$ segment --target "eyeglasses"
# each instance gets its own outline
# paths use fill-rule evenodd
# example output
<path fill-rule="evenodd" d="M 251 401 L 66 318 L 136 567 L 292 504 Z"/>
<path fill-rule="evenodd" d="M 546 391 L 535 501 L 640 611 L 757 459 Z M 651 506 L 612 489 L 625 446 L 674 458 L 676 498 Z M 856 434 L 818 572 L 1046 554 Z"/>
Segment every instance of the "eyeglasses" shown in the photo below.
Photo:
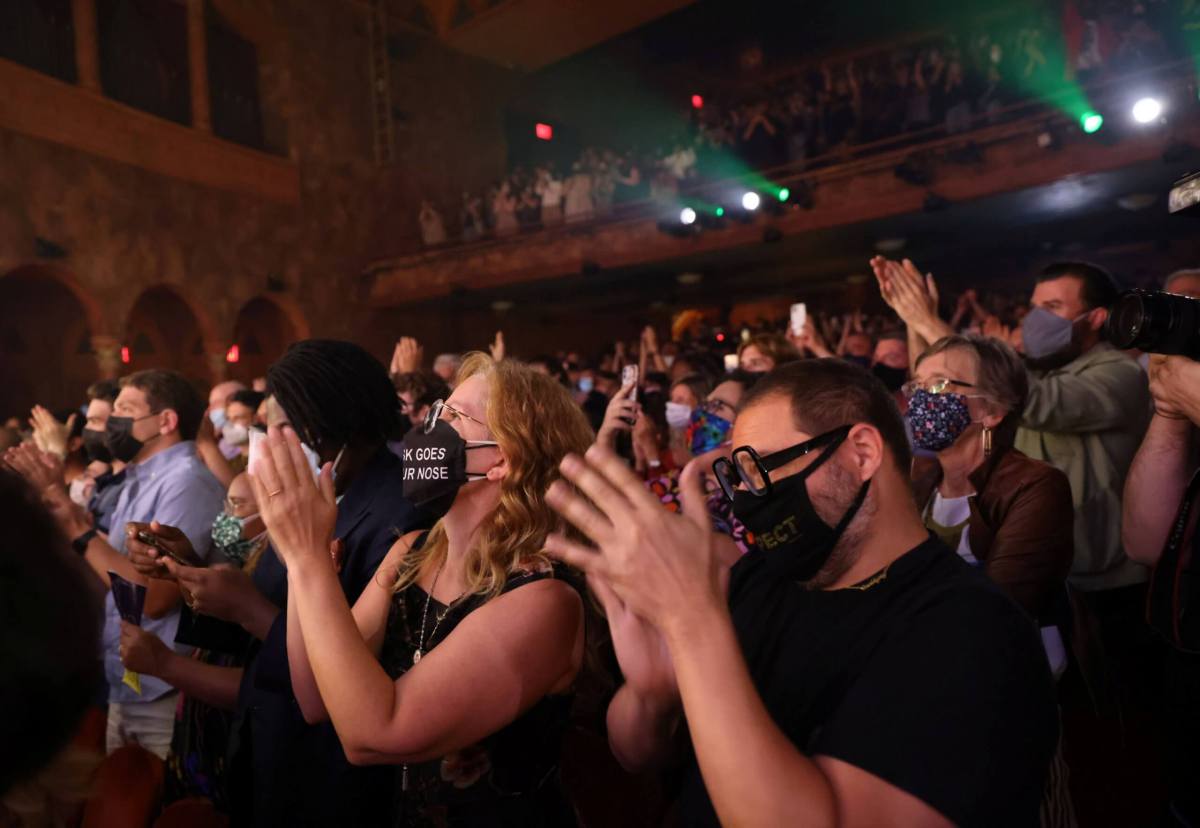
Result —
<path fill-rule="evenodd" d="M 912 380 L 904 384 L 900 389 L 906 398 L 911 398 L 919 389 L 931 394 L 938 395 L 946 393 L 958 393 L 950 387 L 955 386 L 966 388 L 975 388 L 975 384 L 944 377 L 936 377 L 926 381 Z"/>
<path fill-rule="evenodd" d="M 232 514 L 249 504 L 249 500 L 245 498 L 233 497 L 226 497 L 224 504 L 225 511 Z"/>
<path fill-rule="evenodd" d="M 769 473 L 820 448 L 843 441 L 847 437 L 852 426 L 845 425 L 796 445 L 762 457 L 750 446 L 739 447 L 732 452 L 731 459 L 720 458 L 713 465 L 713 472 L 725 497 L 732 502 L 736 491 L 742 485 L 755 497 L 764 497 L 770 494 L 772 485 Z"/>
<path fill-rule="evenodd" d="M 736 407 L 723 400 L 714 398 L 706 400 L 700 404 L 699 408 L 708 413 L 724 416 L 722 412 L 727 410 L 731 414 L 736 413 Z"/>
<path fill-rule="evenodd" d="M 449 412 L 449 416 L 445 419 L 450 422 L 459 417 L 472 421 L 486 428 L 486 424 L 442 400 L 438 399 L 432 404 L 423 424 L 423 433 L 428 434 L 433 431 L 438 421 L 442 418 L 443 412 Z"/>

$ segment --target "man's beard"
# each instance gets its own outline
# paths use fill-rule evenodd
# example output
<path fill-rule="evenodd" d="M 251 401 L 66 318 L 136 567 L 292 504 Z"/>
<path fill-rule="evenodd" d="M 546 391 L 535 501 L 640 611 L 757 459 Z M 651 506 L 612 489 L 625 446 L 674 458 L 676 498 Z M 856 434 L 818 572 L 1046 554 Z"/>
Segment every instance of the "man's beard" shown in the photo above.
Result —
<path fill-rule="evenodd" d="M 808 589 L 817 590 L 824 589 L 836 582 L 858 562 L 867 533 L 878 506 L 873 493 L 869 490 L 865 499 L 839 539 L 832 553 L 817 573 L 803 585 Z M 852 473 L 833 460 L 827 465 L 828 470 L 826 483 L 819 492 L 810 491 L 810 498 L 817 515 L 830 526 L 836 527 L 844 518 L 858 496 L 863 483 Z"/>

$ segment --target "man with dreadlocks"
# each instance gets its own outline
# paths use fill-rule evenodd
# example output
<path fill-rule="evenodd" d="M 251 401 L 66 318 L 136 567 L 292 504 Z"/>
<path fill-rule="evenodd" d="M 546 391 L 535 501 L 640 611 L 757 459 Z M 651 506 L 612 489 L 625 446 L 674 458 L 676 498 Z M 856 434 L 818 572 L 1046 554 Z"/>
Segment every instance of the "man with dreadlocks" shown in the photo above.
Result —
<path fill-rule="evenodd" d="M 308 340 L 296 343 L 267 371 L 270 426 L 289 424 L 302 439 L 315 474 L 326 462 L 332 464 L 339 504 L 331 556 L 347 599 L 353 604 L 398 536 L 431 523 L 402 496 L 402 462 L 385 444 L 399 432 L 400 404 L 383 366 L 357 344 L 328 340 Z M 375 825 L 385 821 L 390 810 L 393 776 L 386 768 L 351 768 L 330 723 L 308 726 L 304 721 L 291 692 L 286 641 L 287 611 L 279 613 L 259 653 L 245 669 L 231 744 L 231 784 L 235 822 L 258 825 L 305 824 Z M 287 610 L 287 570 L 269 547 L 255 570 L 255 581 L 268 597 Z M 255 472 L 253 450 L 250 471 Z"/>

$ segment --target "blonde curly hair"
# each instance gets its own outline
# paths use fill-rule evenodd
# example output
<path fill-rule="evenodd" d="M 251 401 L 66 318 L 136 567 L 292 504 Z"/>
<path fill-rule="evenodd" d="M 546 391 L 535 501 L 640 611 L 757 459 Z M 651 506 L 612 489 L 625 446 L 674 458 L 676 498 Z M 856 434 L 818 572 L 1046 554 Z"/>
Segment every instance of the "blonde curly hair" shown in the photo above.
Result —
<path fill-rule="evenodd" d="M 509 359 L 496 363 L 488 355 L 477 352 L 467 355 L 457 375 L 456 386 L 472 376 L 482 375 L 489 383 L 485 423 L 508 462 L 509 472 L 500 482 L 500 499 L 493 512 L 483 520 L 469 550 L 465 564 L 466 595 L 484 595 L 488 600 L 500 594 L 510 574 L 521 569 L 547 567 L 551 562 L 544 549 L 545 538 L 551 531 L 565 531 L 567 527 L 545 500 L 546 490 L 559 476 L 559 463 L 567 453 L 584 453 L 595 437 L 580 407 L 561 384 L 521 363 Z M 407 554 L 399 565 L 394 591 L 400 591 L 419 579 L 425 569 L 441 565 L 447 552 L 447 536 L 440 520 L 433 528 L 421 549 Z"/>

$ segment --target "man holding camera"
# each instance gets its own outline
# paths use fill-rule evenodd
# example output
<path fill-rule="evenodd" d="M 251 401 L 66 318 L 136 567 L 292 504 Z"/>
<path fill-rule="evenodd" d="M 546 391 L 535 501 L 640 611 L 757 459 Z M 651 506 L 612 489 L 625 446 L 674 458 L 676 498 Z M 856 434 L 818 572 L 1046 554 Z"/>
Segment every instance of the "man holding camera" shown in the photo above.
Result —
<path fill-rule="evenodd" d="M 1200 586 L 1196 582 L 1196 516 L 1200 478 L 1195 427 L 1200 424 L 1200 363 L 1188 357 L 1154 354 L 1149 358 L 1150 390 L 1154 403 L 1154 416 L 1132 466 L 1125 486 L 1122 535 L 1129 557 L 1154 569 L 1150 587 L 1149 620 L 1171 645 L 1166 656 L 1164 716 L 1167 724 L 1167 770 L 1172 813 L 1183 825 L 1200 823 L 1200 792 L 1195 785 L 1200 773 L 1200 626 L 1193 618 L 1200 601 Z M 1168 287 L 1178 289 L 1174 279 L 1168 279 Z"/>

